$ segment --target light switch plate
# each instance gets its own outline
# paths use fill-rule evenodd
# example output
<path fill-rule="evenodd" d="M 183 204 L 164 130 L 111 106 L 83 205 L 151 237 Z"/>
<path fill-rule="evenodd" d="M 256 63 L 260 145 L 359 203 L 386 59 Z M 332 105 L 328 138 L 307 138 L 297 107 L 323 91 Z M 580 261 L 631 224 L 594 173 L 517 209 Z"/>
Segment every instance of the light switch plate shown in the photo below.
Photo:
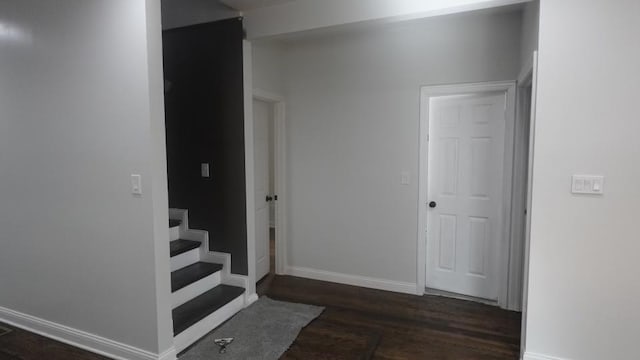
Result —
<path fill-rule="evenodd" d="M 201 163 L 201 176 L 204 178 L 209 178 L 210 176 L 210 167 L 208 163 Z"/>
<path fill-rule="evenodd" d="M 581 194 L 602 195 L 604 192 L 604 176 L 596 175 L 573 175 L 572 178 L 572 190 L 571 190 L 573 194 Z"/>
<path fill-rule="evenodd" d="M 137 174 L 132 174 L 131 177 L 131 190 L 132 194 L 137 195 L 142 195 L 142 188 L 141 175 Z"/>
<path fill-rule="evenodd" d="M 401 185 L 409 185 L 410 183 L 410 174 L 408 171 L 404 171 L 402 172 L 401 173 Z"/>

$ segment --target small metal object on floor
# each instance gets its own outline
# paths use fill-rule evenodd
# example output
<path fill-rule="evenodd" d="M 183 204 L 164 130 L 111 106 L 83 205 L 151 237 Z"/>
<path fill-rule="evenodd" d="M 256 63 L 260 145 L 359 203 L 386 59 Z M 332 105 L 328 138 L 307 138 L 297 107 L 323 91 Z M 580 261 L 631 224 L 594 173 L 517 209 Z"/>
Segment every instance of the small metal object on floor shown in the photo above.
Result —
<path fill-rule="evenodd" d="M 219 352 L 221 354 L 222 354 L 226 353 L 226 349 L 228 345 L 232 342 L 233 342 L 234 338 L 220 338 L 218 339 L 214 339 L 214 343 L 220 347 Z"/>
<path fill-rule="evenodd" d="M 0 336 L 6 335 L 7 334 L 11 332 L 11 330 L 7 328 L 0 326 Z"/>

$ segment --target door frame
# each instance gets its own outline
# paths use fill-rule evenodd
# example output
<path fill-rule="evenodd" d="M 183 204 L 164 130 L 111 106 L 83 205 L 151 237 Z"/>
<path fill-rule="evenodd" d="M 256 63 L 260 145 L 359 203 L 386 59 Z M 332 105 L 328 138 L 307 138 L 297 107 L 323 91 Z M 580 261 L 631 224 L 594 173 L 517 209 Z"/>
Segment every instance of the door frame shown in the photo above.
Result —
<path fill-rule="evenodd" d="M 427 212 L 428 168 L 429 105 L 430 99 L 434 97 L 482 92 L 501 91 L 506 91 L 505 155 L 503 172 L 504 182 L 504 193 L 502 215 L 503 220 L 501 252 L 499 256 L 501 266 L 505 268 L 502 272 L 500 282 L 501 286 L 497 305 L 504 308 L 508 308 L 509 280 L 509 262 L 511 243 L 510 235 L 511 221 L 513 154 L 515 139 L 515 103 L 516 81 L 499 81 L 497 82 L 469 83 L 444 85 L 424 86 L 420 88 L 419 165 L 419 180 L 417 246 L 417 295 L 424 295 L 426 286 L 426 274 L 427 222 L 426 218 Z"/>
<path fill-rule="evenodd" d="M 533 182 L 533 175 L 535 155 L 535 140 L 536 118 L 537 92 L 538 52 L 534 51 L 528 63 L 524 68 L 522 74 L 519 78 L 519 83 L 526 84 L 530 79 L 531 85 L 531 92 L 529 122 L 529 141 L 528 164 L 528 171 L 526 203 L 527 214 L 525 218 L 525 230 L 523 268 L 522 295 L 521 348 L 521 359 L 526 351 L 526 332 L 528 317 L 527 315 L 529 272 L 531 230 L 532 206 Z"/>
<path fill-rule="evenodd" d="M 284 275 L 287 267 L 286 261 L 287 257 L 286 251 L 287 247 L 286 232 L 286 221 L 287 217 L 286 212 L 286 137 L 286 106 L 284 96 L 257 88 L 253 88 L 253 100 L 259 100 L 270 104 L 273 110 L 274 132 L 274 143 L 268 145 L 274 147 L 274 191 L 278 198 L 275 202 L 275 273 L 279 275 Z"/>

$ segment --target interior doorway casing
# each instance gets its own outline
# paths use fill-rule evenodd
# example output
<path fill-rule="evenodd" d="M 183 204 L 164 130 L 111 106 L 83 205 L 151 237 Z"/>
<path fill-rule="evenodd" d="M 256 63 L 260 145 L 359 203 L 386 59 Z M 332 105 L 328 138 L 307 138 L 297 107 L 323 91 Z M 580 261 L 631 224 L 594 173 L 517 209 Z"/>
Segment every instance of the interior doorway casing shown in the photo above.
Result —
<path fill-rule="evenodd" d="M 526 351 L 527 319 L 529 270 L 530 256 L 531 229 L 532 207 L 533 181 L 533 169 L 535 157 L 535 137 L 536 121 L 537 87 L 538 51 L 534 51 L 532 55 L 520 75 L 518 81 L 520 87 L 531 86 L 531 92 L 529 102 L 530 107 L 528 115 L 523 111 L 519 112 L 518 116 L 527 116 L 529 119 L 528 168 L 526 192 L 526 212 L 524 230 L 524 241 L 523 248 L 524 254 L 522 268 L 523 268 L 522 285 L 522 311 L 521 334 L 521 344 L 520 349 L 522 358 Z"/>
<path fill-rule="evenodd" d="M 502 210 L 503 225 L 501 229 L 502 239 L 501 250 L 499 256 L 501 266 L 507 267 L 502 271 L 500 281 L 501 287 L 498 302 L 499 307 L 508 308 L 509 284 L 508 269 L 511 245 L 510 240 L 512 183 L 515 110 L 515 102 L 516 84 L 513 80 L 503 82 L 496 82 L 426 86 L 421 88 L 420 100 L 419 183 L 417 258 L 417 292 L 420 296 L 425 293 L 427 264 L 426 258 L 427 240 L 427 190 L 429 145 L 428 141 L 429 131 L 429 102 L 431 98 L 436 97 L 486 92 L 504 91 L 507 97 L 505 113 L 506 117 L 505 140 L 504 173 L 504 200 Z"/>
<path fill-rule="evenodd" d="M 274 188 L 277 199 L 275 203 L 275 273 L 279 275 L 285 274 L 287 254 L 286 253 L 286 203 L 287 199 L 286 194 L 286 161 L 285 120 L 286 116 L 285 113 L 286 109 L 284 97 L 261 89 L 253 89 L 253 99 L 265 102 L 271 104 L 273 109 L 274 133 L 274 143 L 269 146 L 274 146 Z"/>

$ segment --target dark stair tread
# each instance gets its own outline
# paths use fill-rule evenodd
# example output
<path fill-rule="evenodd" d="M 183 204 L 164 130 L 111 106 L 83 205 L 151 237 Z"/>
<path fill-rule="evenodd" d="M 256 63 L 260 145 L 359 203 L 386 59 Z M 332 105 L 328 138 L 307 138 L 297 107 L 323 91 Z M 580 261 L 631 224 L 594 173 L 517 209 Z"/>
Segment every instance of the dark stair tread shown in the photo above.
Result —
<path fill-rule="evenodd" d="M 181 225 L 182 221 L 177 219 L 169 219 L 169 228 L 171 228 L 176 227 Z"/>
<path fill-rule="evenodd" d="M 172 292 L 179 290 L 195 282 L 219 271 L 223 268 L 223 265 L 214 263 L 198 262 L 189 266 L 175 271 L 171 273 L 171 286 Z"/>
<path fill-rule="evenodd" d="M 197 241 L 178 239 L 180 240 L 175 240 L 170 242 L 170 256 L 173 257 L 194 249 L 200 247 L 201 243 Z"/>
<path fill-rule="evenodd" d="M 244 293 L 245 289 L 238 287 L 226 285 L 220 285 L 212 289 L 176 308 L 172 312 L 174 333 L 174 337 L 230 302 Z"/>

